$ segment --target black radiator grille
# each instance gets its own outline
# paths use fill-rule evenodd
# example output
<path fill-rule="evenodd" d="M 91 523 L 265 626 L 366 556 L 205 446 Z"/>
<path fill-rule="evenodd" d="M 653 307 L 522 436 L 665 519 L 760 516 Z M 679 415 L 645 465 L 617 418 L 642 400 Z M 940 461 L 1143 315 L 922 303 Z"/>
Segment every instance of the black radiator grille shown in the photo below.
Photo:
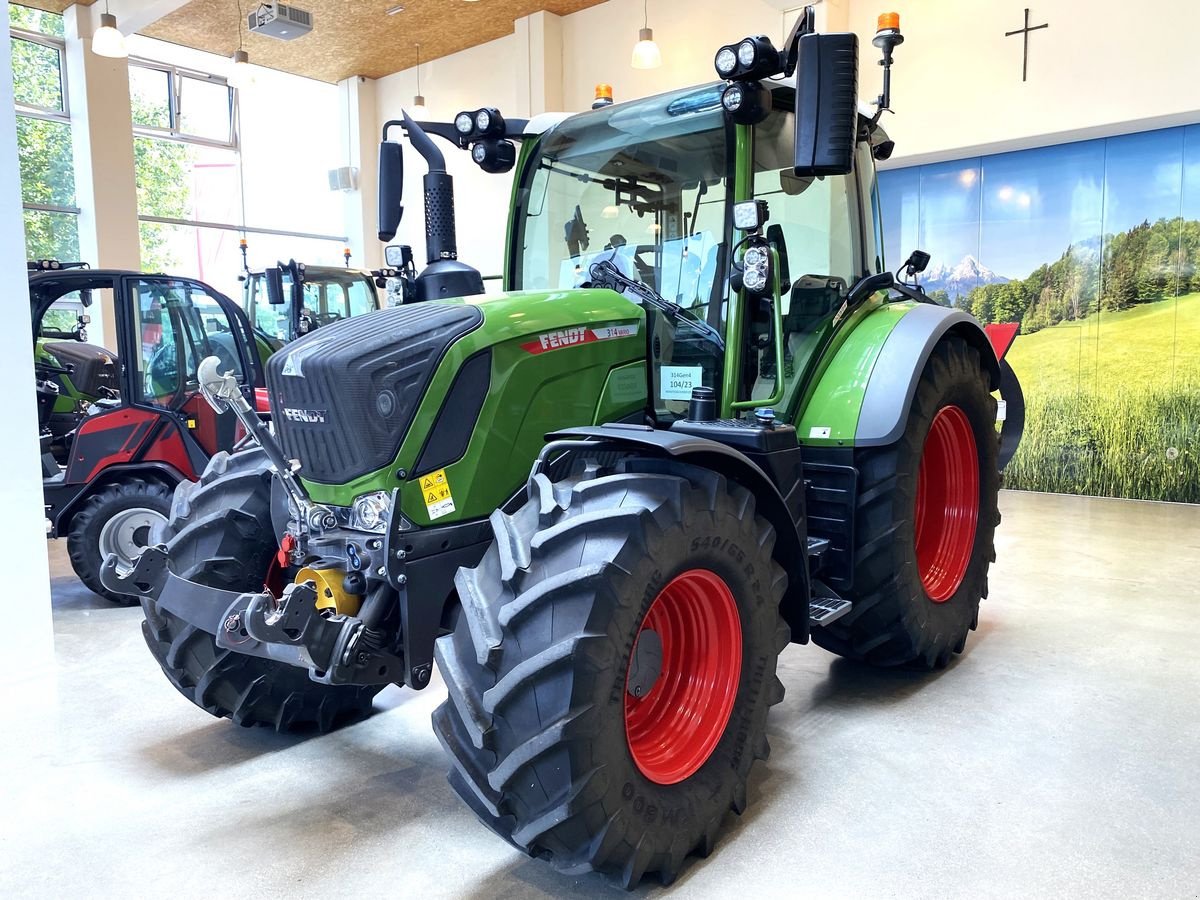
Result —
<path fill-rule="evenodd" d="M 452 343 L 482 322 L 482 314 L 475 306 L 428 302 L 380 311 L 328 325 L 291 344 L 273 356 L 266 367 L 275 427 L 288 456 L 302 461 L 301 477 L 318 483 L 342 484 L 383 467 L 395 458 L 439 360 Z"/>

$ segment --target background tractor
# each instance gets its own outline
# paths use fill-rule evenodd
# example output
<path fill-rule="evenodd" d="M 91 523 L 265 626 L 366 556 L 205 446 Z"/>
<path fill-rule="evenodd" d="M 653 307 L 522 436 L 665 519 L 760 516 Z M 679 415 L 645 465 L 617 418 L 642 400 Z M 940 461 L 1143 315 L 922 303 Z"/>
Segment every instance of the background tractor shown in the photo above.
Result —
<path fill-rule="evenodd" d="M 243 306 L 259 339 L 267 344 L 270 352 L 322 326 L 380 309 L 382 305 L 377 288 L 387 287 L 387 273 L 328 266 L 309 266 L 292 260 L 258 272 L 248 271 L 243 277 Z"/>
<path fill-rule="evenodd" d="M 816 644 L 863 663 L 940 668 L 963 649 L 988 586 L 998 494 L 997 357 L 982 327 L 964 312 L 939 306 L 884 268 L 874 163 L 892 150 L 877 118 L 888 105 L 886 82 L 873 114 L 856 106 L 857 40 L 853 34 L 816 34 L 810 8 L 780 51 L 761 35 L 719 49 L 719 82 L 574 115 L 511 120 L 492 107 L 459 114 L 453 123 L 388 122 L 381 151 L 381 239 L 391 239 L 400 218 L 402 147 L 385 139 L 398 126 L 424 161 L 427 262 L 412 286 L 416 302 L 327 326 L 277 352 L 266 368 L 276 431 L 266 429 L 217 359 L 201 364 L 201 388 L 215 408 L 233 407 L 260 446 L 214 459 L 198 482 L 180 485 L 158 540 L 123 578 L 105 563 L 104 584 L 143 597 L 145 638 L 171 683 L 198 707 L 241 724 L 324 730 L 366 714 L 384 684 L 426 687 L 435 658 L 449 690 L 433 725 L 451 760 L 450 782 L 481 820 L 511 843 L 567 872 L 603 870 L 632 887 L 648 872 L 670 882 L 689 854 L 711 852 L 726 812 L 745 809 L 750 768 L 767 755 L 766 712 L 783 697 L 776 656 L 791 642 Z M 479 272 L 457 259 L 452 182 L 433 136 L 466 150 L 485 171 L 515 170 L 504 294 L 483 297 Z M 901 34 L 890 17 L 877 37 L 886 68 Z"/>
<path fill-rule="evenodd" d="M 175 486 L 197 478 L 215 452 L 233 449 L 239 430 L 234 415 L 216 413 L 199 395 L 195 375 L 197 362 L 213 354 L 249 393 L 263 378 L 246 318 L 232 301 L 196 280 L 131 272 L 46 263 L 30 273 L 29 288 L 35 345 L 54 350 L 54 363 L 39 355 L 36 366 L 43 458 L 43 488 L 50 538 L 67 537 L 69 558 L 77 575 L 90 589 L 115 602 L 130 602 L 130 596 L 105 589 L 98 577 L 105 555 L 112 555 L 119 570 L 124 572 L 147 544 L 152 527 L 166 520 Z M 99 293 L 112 293 L 119 356 L 85 342 L 83 308 Z M 79 410 L 67 432 L 52 431 L 63 381 L 83 386 L 101 382 L 103 391 Z M 44 344 L 61 310 L 78 316 L 78 352 L 64 353 L 59 343 Z"/>

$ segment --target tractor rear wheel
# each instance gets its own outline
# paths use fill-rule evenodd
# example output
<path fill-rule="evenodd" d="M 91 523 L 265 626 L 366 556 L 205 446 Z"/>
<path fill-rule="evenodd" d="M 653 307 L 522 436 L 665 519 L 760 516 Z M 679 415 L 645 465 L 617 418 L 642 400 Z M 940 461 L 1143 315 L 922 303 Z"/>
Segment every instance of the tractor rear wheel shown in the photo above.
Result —
<path fill-rule="evenodd" d="M 171 488 L 162 482 L 140 477 L 127 477 L 122 480 L 110 483 L 95 491 L 71 519 L 67 537 L 68 554 L 75 573 L 90 590 L 114 603 L 133 606 L 138 598 L 109 591 L 100 583 L 99 570 L 106 556 L 114 553 L 118 559 L 118 571 L 127 570 L 150 542 L 151 533 L 167 519 L 171 505 Z"/>
<path fill-rule="evenodd" d="M 882 666 L 944 667 L 954 653 L 962 653 L 968 633 L 977 626 L 979 602 L 987 595 L 987 572 L 995 558 L 994 531 L 1000 519 L 997 504 L 999 485 L 996 405 L 979 352 L 959 337 L 949 337 L 936 346 L 918 382 L 904 436 L 892 446 L 860 450 L 855 457 L 860 479 L 855 523 L 856 547 L 853 589 L 842 593 L 854 603 L 852 611 L 826 628 L 813 628 L 812 640 L 821 647 L 848 658 Z"/>
<path fill-rule="evenodd" d="M 214 636 L 159 608 L 151 598 L 142 598 L 144 639 L 170 681 L 185 697 L 214 716 L 231 718 L 237 725 L 267 725 L 279 731 L 317 730 L 322 733 L 369 714 L 372 698 L 382 687 L 328 686 L 311 681 L 306 670 L 259 657 L 240 654 L 217 647 Z M 199 482 L 184 482 L 176 491 L 169 520 L 155 538 L 167 544 L 168 564 L 175 574 L 198 583 L 230 591 L 261 591 L 277 545 L 271 522 L 271 470 L 265 454 L 257 448 L 232 455 L 221 451 L 211 459 Z"/>
<path fill-rule="evenodd" d="M 530 501 L 513 515 L 493 513 L 494 542 L 477 568 L 460 570 L 456 584 L 462 607 L 455 631 L 437 641 L 436 656 L 450 696 L 433 715 L 435 731 L 452 758 L 451 785 L 486 824 L 520 849 L 570 874 L 596 870 L 616 875 L 630 889 L 648 872 L 672 882 L 690 852 L 709 853 L 728 809 L 744 810 L 748 771 L 769 752 L 765 729 L 768 707 L 784 697 L 775 662 L 791 636 L 778 611 L 788 578 L 772 556 L 776 532 L 756 511 L 752 494 L 709 470 L 663 460 L 627 459 L 606 475 L 594 468 L 557 484 L 538 474 Z"/>

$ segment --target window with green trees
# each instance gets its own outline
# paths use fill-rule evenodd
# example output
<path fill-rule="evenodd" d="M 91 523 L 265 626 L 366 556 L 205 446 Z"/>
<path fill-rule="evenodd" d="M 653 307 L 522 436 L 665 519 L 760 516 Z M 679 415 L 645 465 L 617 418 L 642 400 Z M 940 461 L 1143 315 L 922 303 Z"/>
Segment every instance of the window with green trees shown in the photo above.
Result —
<path fill-rule="evenodd" d="M 9 3 L 9 23 L 12 36 L 11 64 L 13 77 L 18 147 L 26 237 L 26 251 L 29 258 L 77 259 L 79 255 L 78 218 L 75 195 L 74 165 L 64 61 L 63 20 L 61 15 Z"/>

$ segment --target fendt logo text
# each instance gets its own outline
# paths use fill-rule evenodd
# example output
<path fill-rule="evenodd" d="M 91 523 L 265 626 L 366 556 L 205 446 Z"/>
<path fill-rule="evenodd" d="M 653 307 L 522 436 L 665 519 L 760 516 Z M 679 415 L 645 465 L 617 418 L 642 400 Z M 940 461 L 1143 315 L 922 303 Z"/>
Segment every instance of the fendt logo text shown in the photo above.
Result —
<path fill-rule="evenodd" d="M 326 421 L 326 410 L 314 410 L 284 407 L 283 412 L 286 419 L 295 422 L 314 424 L 324 424 Z"/>
<path fill-rule="evenodd" d="M 598 327 L 573 327 L 537 335 L 537 340 L 522 344 L 522 348 L 527 352 L 536 354 L 592 342 L 635 336 L 638 332 L 638 326 L 634 324 L 626 324 Z"/>

